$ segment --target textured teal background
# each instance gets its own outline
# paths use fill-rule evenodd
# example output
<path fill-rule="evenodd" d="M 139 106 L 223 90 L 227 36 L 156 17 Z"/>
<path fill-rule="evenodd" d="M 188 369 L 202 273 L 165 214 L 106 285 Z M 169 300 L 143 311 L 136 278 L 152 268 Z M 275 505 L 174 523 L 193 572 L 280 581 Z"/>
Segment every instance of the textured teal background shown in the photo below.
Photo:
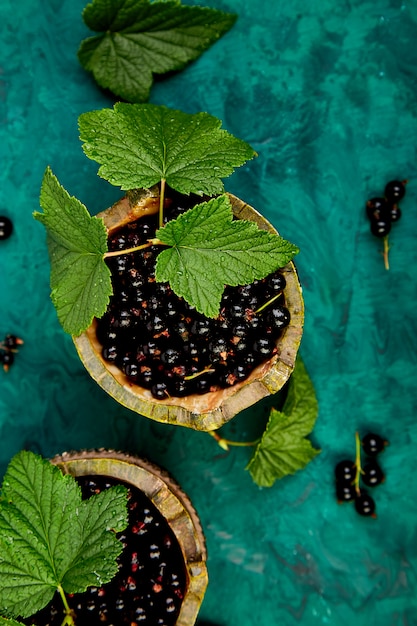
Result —
<path fill-rule="evenodd" d="M 113 105 L 78 64 L 76 53 L 80 40 L 89 34 L 81 19 L 83 0 L 0 0 L 0 214 L 10 215 L 16 228 L 11 239 L 0 243 L 0 336 L 13 331 L 26 341 L 8 375 L 0 370 L 0 470 L 22 446 L 49 456 L 67 449 L 105 446 L 142 453 L 168 468 L 192 498 L 204 524 L 208 544 L 210 583 L 200 615 L 222 626 L 329 625 L 336 626 L 413 626 L 417 624 L 417 524 L 416 287 L 417 4 L 407 0 L 292 0 L 208 0 L 207 5 L 236 12 L 240 16 L 232 31 L 185 71 L 156 84 L 151 101 L 191 112 L 204 110 L 223 119 L 226 129 L 251 143 L 260 156 L 226 181 L 226 187 L 265 214 L 284 235 L 302 248 L 296 261 L 305 294 L 306 323 L 301 352 L 317 391 L 321 411 L 312 439 L 323 451 L 304 471 L 285 479 L 269 490 L 256 488 L 245 469 L 250 452 L 241 448 L 224 454 L 209 435 L 157 424 L 121 408 L 90 379 L 78 359 L 70 338 L 60 330 L 49 296 L 49 268 L 43 228 L 30 217 L 38 207 L 39 188 L 44 169 L 49 163 L 64 186 L 94 213 L 110 205 L 120 194 L 96 176 L 96 165 L 84 158 L 78 137 L 77 118 L 82 111 Z M 354 452 L 354 430 L 375 429 L 391 441 L 381 461 L 388 480 L 375 492 L 378 519 L 360 519 L 350 505 L 336 505 L 332 471 L 336 461 Z M 394 177 L 409 178 L 402 218 L 391 235 L 391 271 L 384 271 L 379 242 L 371 236 L 364 214 L 365 199 L 382 193 L 386 181 Z M 226 431 L 230 437 L 249 439 L 260 430 L 268 411 L 268 402 L 235 418 Z"/>

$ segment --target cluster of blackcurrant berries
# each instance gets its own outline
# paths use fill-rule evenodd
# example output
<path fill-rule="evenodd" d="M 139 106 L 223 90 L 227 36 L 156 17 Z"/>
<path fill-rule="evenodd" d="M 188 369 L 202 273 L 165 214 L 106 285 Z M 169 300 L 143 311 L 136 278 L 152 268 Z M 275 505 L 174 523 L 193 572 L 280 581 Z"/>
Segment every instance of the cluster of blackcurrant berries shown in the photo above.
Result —
<path fill-rule="evenodd" d="M 113 295 L 105 315 L 97 321 L 96 335 L 102 346 L 102 358 L 123 370 L 129 382 L 150 390 L 154 398 L 183 397 L 192 394 L 201 394 L 229 387 L 247 378 L 253 369 L 276 353 L 276 341 L 290 321 L 290 314 L 285 304 L 283 291 L 286 285 L 285 277 L 278 271 L 249 285 L 226 288 L 221 303 L 220 316 L 213 320 L 200 314 L 184 300 L 175 295 L 168 284 L 155 282 L 155 265 L 160 246 L 152 245 L 135 252 L 108 257 L 107 262 L 112 274 Z M 109 238 L 109 250 L 116 251 L 142 246 L 155 236 L 158 216 L 147 216 L 121 228 Z M 173 219 L 189 208 L 184 199 L 174 196 L 167 214 L 169 219 Z"/>
<path fill-rule="evenodd" d="M 4 240 L 9 238 L 12 233 L 13 229 L 13 225 L 11 221 L 8 217 L 4 216 L 0 216 L 0 240 Z"/>
<path fill-rule="evenodd" d="M 391 230 L 392 224 L 398 221 L 401 217 L 401 210 L 398 204 L 405 195 L 407 181 L 393 180 L 386 184 L 383 197 L 375 197 L 367 201 L 366 206 L 366 212 L 367 216 L 370 221 L 370 228 L 373 235 L 379 238 L 385 238 L 385 243 L 387 237 Z M 384 252 L 385 260 L 385 264 L 388 270 L 388 245 L 385 245 Z"/>
<path fill-rule="evenodd" d="M 18 347 L 24 343 L 23 340 L 16 336 L 11 334 L 7 334 L 2 342 L 0 342 L 0 363 L 2 364 L 4 371 L 8 371 L 11 366 L 14 362 L 14 354 L 18 352 Z"/>
<path fill-rule="evenodd" d="M 368 488 L 372 488 L 384 482 L 385 476 L 376 458 L 385 448 L 388 442 L 376 433 L 369 433 L 361 439 L 356 432 L 356 461 L 344 460 L 339 462 L 335 467 L 336 489 L 336 495 L 338 502 L 354 502 L 356 511 L 363 516 L 369 516 L 376 517 L 375 512 L 375 501 L 369 494 L 366 488 L 361 487 L 361 482 Z M 361 465 L 361 447 L 367 458 L 365 464 Z"/>

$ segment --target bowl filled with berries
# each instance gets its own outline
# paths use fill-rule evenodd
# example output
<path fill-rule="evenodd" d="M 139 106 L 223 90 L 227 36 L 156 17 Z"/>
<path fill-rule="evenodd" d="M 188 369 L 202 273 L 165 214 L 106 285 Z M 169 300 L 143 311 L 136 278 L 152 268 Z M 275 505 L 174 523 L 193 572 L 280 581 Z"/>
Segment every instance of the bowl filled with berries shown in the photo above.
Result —
<path fill-rule="evenodd" d="M 55 457 L 52 462 L 28 451 L 19 452 L 11 461 L 4 477 L 0 507 L 0 622 L 13 626 L 17 624 L 84 626 L 146 624 L 150 626 L 192 626 L 195 622 L 207 585 L 206 551 L 204 538 L 197 513 L 186 495 L 175 481 L 165 471 L 146 460 L 117 452 L 101 450 L 65 454 Z"/>
<path fill-rule="evenodd" d="M 116 104 L 114 108 L 82 114 L 78 121 L 85 154 L 100 164 L 99 175 L 126 192 L 118 202 L 93 218 L 84 205 L 67 194 L 48 167 L 41 189 L 41 212 L 34 214 L 47 228 L 51 268 L 52 299 L 64 329 L 73 336 L 79 356 L 94 380 L 122 405 L 155 420 L 208 431 L 216 429 L 265 396 L 279 392 L 292 373 L 303 330 L 304 310 L 301 289 L 292 259 L 299 249 L 284 239 L 259 212 L 235 196 L 225 192 L 221 179 L 231 174 L 234 169 L 256 155 L 250 145 L 221 129 L 221 121 L 205 113 L 189 114 L 155 105 Z"/>

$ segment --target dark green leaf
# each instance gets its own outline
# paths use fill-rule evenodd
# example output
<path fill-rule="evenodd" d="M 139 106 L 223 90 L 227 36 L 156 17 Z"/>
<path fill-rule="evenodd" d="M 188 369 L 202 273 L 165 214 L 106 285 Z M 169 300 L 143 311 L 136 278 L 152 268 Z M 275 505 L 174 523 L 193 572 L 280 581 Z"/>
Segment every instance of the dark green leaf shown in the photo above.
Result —
<path fill-rule="evenodd" d="M 0 612 L 10 617 L 29 616 L 46 606 L 60 584 L 67 593 L 84 591 L 89 585 L 107 583 L 118 569 L 114 561 L 123 549 L 113 532 L 123 530 L 127 524 L 127 504 L 126 491 L 121 485 L 83 502 L 81 491 L 73 477 L 69 475 L 64 476 L 59 469 L 44 459 L 30 452 L 22 451 L 13 458 L 4 477 L 0 507 Z M 103 550 L 109 550 L 109 556 L 104 558 Z"/>
<path fill-rule="evenodd" d="M 283 408 L 282 412 L 272 409 L 266 429 L 247 467 L 253 479 L 260 487 L 271 487 L 275 481 L 304 468 L 320 451 L 314 448 L 311 443 L 306 437 L 312 430 L 317 417 L 318 407 L 313 385 L 300 358 L 298 358 L 289 383 L 288 396 Z"/>
<path fill-rule="evenodd" d="M 148 99 L 153 80 L 153 75 L 179 70 L 198 57 L 218 39 L 231 28 L 235 21 L 236 16 L 212 9 L 195 6 L 184 6 L 176 0 L 150 2 L 146 0 L 95 0 L 82 11 L 85 24 L 92 30 L 103 34 L 89 38 L 82 42 L 78 54 L 80 62 L 86 70 L 92 72 L 95 79 L 101 87 L 108 89 L 121 98 L 131 102 L 144 102 Z"/>
<path fill-rule="evenodd" d="M 288 263 L 298 249 L 277 235 L 259 229 L 254 223 L 243 220 L 233 220 L 233 214 L 228 196 L 223 195 L 196 206 L 157 231 L 156 236 L 165 244 L 172 247 L 161 252 L 158 256 L 156 268 L 156 280 L 163 282 L 167 281 L 178 296 L 183 297 L 202 314 L 208 317 L 218 316 L 221 297 L 226 285 L 247 284 L 262 278 Z"/>
<path fill-rule="evenodd" d="M 109 270 L 104 260 L 104 254 L 107 250 L 107 233 L 102 219 L 91 217 L 84 205 L 68 194 L 48 168 L 45 173 L 41 190 L 40 203 L 44 213 L 35 212 L 34 217 L 45 225 L 48 235 L 48 247 L 51 264 L 51 297 L 57 311 L 58 317 L 65 331 L 77 336 L 90 325 L 94 317 L 101 317 L 105 312 L 112 290 Z"/>
<path fill-rule="evenodd" d="M 83 113 L 79 119 L 80 134 L 85 154 L 100 164 L 99 175 L 122 189 L 149 188 L 163 180 L 171 187 L 184 194 L 191 193 L 213 195 L 221 193 L 224 189 L 221 179 L 230 175 L 234 169 L 255 156 L 253 149 L 246 143 L 234 137 L 220 128 L 221 121 L 206 113 L 188 114 L 161 106 L 118 103 L 113 108 Z"/>

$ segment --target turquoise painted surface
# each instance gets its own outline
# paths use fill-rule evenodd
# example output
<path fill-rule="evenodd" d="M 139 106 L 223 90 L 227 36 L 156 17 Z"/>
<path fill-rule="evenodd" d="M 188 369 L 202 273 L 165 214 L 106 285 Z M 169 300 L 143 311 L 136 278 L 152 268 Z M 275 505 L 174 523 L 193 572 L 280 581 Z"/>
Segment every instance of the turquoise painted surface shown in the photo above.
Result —
<path fill-rule="evenodd" d="M 0 464 L 3 471 L 12 454 L 24 446 L 49 456 L 67 449 L 105 446 L 138 452 L 167 467 L 191 496 L 202 519 L 208 543 L 210 584 L 200 615 L 222 626 L 317 625 L 354 626 L 409 626 L 417 624 L 416 371 L 416 283 L 417 7 L 412 1 L 382 0 L 295 0 L 290 3 L 243 0 L 209 0 L 207 5 L 237 12 L 240 17 L 233 30 L 187 70 L 155 85 L 151 101 L 193 112 L 205 110 L 223 119 L 226 128 L 251 143 L 260 156 L 226 182 L 227 188 L 252 204 L 302 249 L 297 264 L 305 294 L 306 324 L 301 352 L 316 387 L 321 410 L 313 438 L 323 453 L 303 471 L 267 490 L 258 489 L 244 470 L 250 452 L 238 448 L 225 455 L 208 435 L 160 425 L 122 409 L 93 383 L 79 362 L 70 338 L 61 331 L 49 298 L 49 270 L 44 232 L 30 215 L 38 207 L 39 183 L 48 163 L 68 190 L 96 213 L 118 197 L 118 192 L 96 176 L 96 166 L 82 155 L 76 122 L 80 112 L 112 105 L 77 64 L 76 51 L 87 30 L 80 19 L 82 0 L 47 0 L 43 2 L 2 0 L 0 8 L 0 213 L 12 217 L 16 229 L 11 239 L 0 244 L 0 335 L 13 331 L 26 341 L 8 375 L 0 371 Z M 382 461 L 388 479 L 376 492 L 378 519 L 360 519 L 349 505 L 337 506 L 333 493 L 333 465 L 353 451 L 355 430 L 375 429 L 391 441 Z M 365 199 L 381 193 L 386 181 L 396 176 L 410 180 L 403 206 L 404 217 L 391 234 L 391 271 L 384 271 L 379 242 L 370 235 L 364 213 Z M 250 439 L 266 418 L 267 403 L 236 417 L 226 431 L 230 437 Z"/>

